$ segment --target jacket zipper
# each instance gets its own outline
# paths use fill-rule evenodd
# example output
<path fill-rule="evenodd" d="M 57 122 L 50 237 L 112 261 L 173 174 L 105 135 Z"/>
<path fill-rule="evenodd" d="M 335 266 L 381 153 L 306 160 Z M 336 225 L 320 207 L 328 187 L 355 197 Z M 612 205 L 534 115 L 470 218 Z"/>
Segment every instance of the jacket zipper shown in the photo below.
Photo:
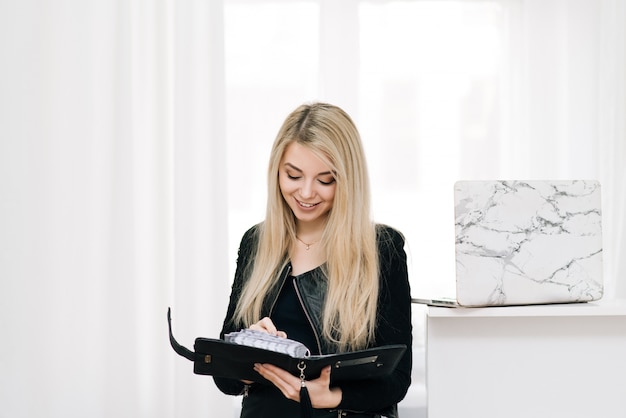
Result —
<path fill-rule="evenodd" d="M 291 264 L 288 264 L 283 274 L 282 275 L 280 287 L 269 310 L 268 316 L 272 316 L 271 315 L 278 300 L 278 298 L 285 284 L 287 278 L 292 269 Z"/>
<path fill-rule="evenodd" d="M 304 304 L 302 296 L 297 284 L 297 280 L 298 279 L 294 278 L 293 283 L 296 294 L 300 304 L 303 310 L 315 337 L 316 342 L 319 354 L 322 354 L 321 344 L 319 335 L 318 335 L 313 322 L 308 311 L 307 310 Z"/>

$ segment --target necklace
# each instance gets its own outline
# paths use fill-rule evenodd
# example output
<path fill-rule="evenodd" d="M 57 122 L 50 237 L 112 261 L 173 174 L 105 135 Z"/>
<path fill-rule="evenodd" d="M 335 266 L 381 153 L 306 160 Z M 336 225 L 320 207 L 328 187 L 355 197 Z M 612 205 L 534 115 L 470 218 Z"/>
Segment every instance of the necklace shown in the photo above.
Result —
<path fill-rule="evenodd" d="M 318 242 L 307 243 L 303 241 L 297 236 L 296 235 L 296 239 L 304 245 L 305 245 L 306 248 L 304 248 L 308 251 L 312 245 L 316 244 Z"/>

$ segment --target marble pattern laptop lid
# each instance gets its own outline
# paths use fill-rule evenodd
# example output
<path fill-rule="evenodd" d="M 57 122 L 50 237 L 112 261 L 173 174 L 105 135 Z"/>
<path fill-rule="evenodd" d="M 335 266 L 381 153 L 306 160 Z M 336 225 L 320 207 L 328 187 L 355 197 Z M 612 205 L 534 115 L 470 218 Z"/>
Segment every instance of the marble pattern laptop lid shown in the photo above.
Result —
<path fill-rule="evenodd" d="M 598 300 L 603 296 L 601 202 L 599 181 L 460 181 L 455 184 L 456 286 L 458 303 L 462 306 L 490 306 L 580 302 Z"/>

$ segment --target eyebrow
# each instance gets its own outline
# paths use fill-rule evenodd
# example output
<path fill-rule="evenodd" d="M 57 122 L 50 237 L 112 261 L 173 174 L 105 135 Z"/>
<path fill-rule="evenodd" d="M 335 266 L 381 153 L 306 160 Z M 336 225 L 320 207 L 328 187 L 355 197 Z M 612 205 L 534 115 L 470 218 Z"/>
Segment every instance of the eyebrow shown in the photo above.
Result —
<path fill-rule="evenodd" d="M 301 173 L 303 172 L 301 169 L 292 164 L 288 162 L 283 165 L 286 166 L 295 170 Z M 333 175 L 335 174 L 331 171 L 324 171 L 326 172 L 321 172 L 317 174 L 317 176 L 328 175 Z"/>

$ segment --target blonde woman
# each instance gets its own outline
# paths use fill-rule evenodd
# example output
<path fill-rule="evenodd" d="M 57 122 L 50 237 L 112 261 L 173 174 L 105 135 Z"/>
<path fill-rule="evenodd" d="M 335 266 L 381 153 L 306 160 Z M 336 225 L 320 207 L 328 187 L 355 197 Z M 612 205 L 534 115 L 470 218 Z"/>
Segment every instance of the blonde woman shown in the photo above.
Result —
<path fill-rule="evenodd" d="M 286 118 L 272 147 L 268 173 L 268 199 L 265 221 L 247 231 L 241 240 L 236 272 L 228 309 L 221 335 L 244 328 L 256 329 L 302 342 L 315 354 L 343 352 L 391 344 L 405 344 L 408 348 L 394 372 L 386 378 L 331 384 L 331 369 L 325 369 L 320 377 L 306 382 L 312 417 L 397 417 L 396 405 L 405 395 L 410 383 L 411 363 L 411 309 L 404 240 L 401 234 L 390 227 L 374 224 L 370 218 L 368 173 L 359 134 L 350 117 L 340 108 L 323 102 L 300 106 Z M 254 369 L 273 385 L 214 378 L 217 385 L 225 394 L 243 395 L 241 418 L 293 418 L 301 415 L 300 378 L 269 364 L 257 364 Z"/>

